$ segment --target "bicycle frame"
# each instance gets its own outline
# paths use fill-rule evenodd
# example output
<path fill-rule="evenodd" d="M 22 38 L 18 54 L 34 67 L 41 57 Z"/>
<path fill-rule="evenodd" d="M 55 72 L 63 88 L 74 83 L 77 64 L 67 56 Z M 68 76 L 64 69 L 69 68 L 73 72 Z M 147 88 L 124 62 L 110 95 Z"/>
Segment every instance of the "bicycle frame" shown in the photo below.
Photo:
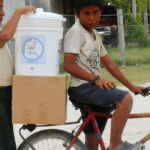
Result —
<path fill-rule="evenodd" d="M 97 123 L 95 117 L 96 116 L 100 116 L 110 118 L 112 118 L 112 114 L 108 115 L 103 115 L 103 114 L 99 112 L 95 112 L 90 109 L 92 108 L 88 108 L 89 114 L 87 118 L 78 130 L 75 137 L 74 138 L 70 144 L 67 148 L 66 150 L 70 150 L 70 149 L 81 133 L 89 122 L 91 119 L 94 128 L 97 135 L 100 146 L 102 150 L 106 150 L 101 134 Z M 136 114 L 130 114 L 128 118 L 134 119 L 135 118 L 141 118 L 150 117 L 150 113 L 140 113 Z M 141 140 L 139 142 L 144 144 L 146 142 L 150 139 L 150 133 Z"/>

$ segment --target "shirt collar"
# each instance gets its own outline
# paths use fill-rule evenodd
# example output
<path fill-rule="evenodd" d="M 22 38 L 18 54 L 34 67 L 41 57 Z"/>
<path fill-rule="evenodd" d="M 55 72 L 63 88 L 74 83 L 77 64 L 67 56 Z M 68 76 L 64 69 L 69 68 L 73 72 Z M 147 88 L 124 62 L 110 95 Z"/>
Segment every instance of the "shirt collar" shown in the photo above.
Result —
<path fill-rule="evenodd" d="M 88 33 L 89 33 L 82 25 L 79 20 L 75 23 L 82 29 L 83 32 Z M 96 37 L 96 33 L 94 29 L 92 29 L 93 32 Z M 96 38 L 97 40 L 97 37 Z"/>
<path fill-rule="evenodd" d="M 79 20 L 75 23 L 78 24 L 83 31 L 88 33 L 88 32 L 83 26 L 80 22 Z M 95 33 L 93 29 L 91 30 Z"/>

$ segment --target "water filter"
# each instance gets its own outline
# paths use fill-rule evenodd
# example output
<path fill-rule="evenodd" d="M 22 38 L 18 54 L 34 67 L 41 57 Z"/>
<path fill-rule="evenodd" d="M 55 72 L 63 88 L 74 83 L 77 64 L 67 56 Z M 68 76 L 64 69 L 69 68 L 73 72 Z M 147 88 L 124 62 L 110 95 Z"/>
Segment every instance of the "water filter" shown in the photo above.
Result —
<path fill-rule="evenodd" d="M 63 36 L 63 23 L 66 19 L 61 15 L 60 15 L 53 13 L 48 12 L 44 12 L 42 8 L 38 8 L 36 9 L 37 13 L 35 14 L 31 13 L 24 15 L 21 16 L 15 35 L 15 74 L 18 75 L 22 75 L 43 76 L 55 76 L 59 75 L 59 64 L 60 54 L 61 40 Z"/>

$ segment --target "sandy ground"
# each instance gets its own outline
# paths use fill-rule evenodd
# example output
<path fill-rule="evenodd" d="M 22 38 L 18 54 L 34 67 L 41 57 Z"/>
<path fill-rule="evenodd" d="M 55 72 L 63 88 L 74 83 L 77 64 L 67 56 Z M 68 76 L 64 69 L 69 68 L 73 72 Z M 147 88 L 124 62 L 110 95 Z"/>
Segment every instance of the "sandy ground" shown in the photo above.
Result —
<path fill-rule="evenodd" d="M 122 138 L 125 141 L 127 141 L 131 143 L 134 143 L 140 140 L 144 137 L 149 133 L 150 133 L 150 118 L 141 118 L 139 119 L 129 119 L 125 128 Z M 136 96 L 132 93 L 131 93 L 134 99 L 134 103 L 132 111 L 132 113 L 143 113 L 150 112 L 150 96 L 146 97 L 139 96 L 141 95 Z M 67 111 L 67 122 L 74 121 L 76 121 L 80 116 L 80 112 L 79 110 L 75 110 L 71 103 L 68 100 Z M 103 138 L 104 142 L 106 145 L 107 146 L 109 145 L 110 133 L 110 125 L 111 121 L 110 118 L 106 126 L 105 130 L 103 134 Z M 22 141 L 22 140 L 19 134 L 19 128 L 23 125 L 19 124 L 15 124 L 14 126 L 14 130 L 17 147 L 19 146 Z M 64 125 L 52 127 L 48 127 L 51 128 L 56 128 L 70 132 L 77 126 L 80 124 L 76 124 L 74 125 Z M 29 135 L 33 133 L 32 131 L 32 133 L 28 131 L 24 131 L 22 132 L 24 137 L 28 137 Z M 150 140 L 145 144 L 146 148 L 145 150 L 150 150 Z M 84 135 L 83 133 L 79 136 L 80 140 L 82 140 L 84 143 Z M 42 127 L 38 128 L 33 132 L 36 132 L 43 129 L 48 129 L 46 128 L 40 128 Z M 146 83 L 146 84 L 142 85 L 146 87 L 149 86 L 150 86 L 150 83 Z M 118 87 L 121 89 L 128 90 L 124 87 Z"/>

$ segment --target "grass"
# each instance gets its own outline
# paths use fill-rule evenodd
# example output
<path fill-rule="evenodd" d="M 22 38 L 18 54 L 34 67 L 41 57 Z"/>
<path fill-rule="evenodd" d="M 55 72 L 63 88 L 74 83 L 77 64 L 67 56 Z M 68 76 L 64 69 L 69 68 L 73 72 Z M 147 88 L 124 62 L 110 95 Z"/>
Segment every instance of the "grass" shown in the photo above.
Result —
<path fill-rule="evenodd" d="M 141 65 L 136 65 L 123 67 L 121 66 L 119 67 L 120 69 L 127 79 L 135 85 L 140 85 L 147 82 L 150 82 L 150 64 L 139 64 Z M 120 82 L 110 75 L 110 73 L 104 68 L 102 68 L 102 74 L 103 78 L 105 78 L 115 82 L 117 86 L 122 86 L 122 84 Z"/>
<path fill-rule="evenodd" d="M 128 80 L 134 84 L 135 85 L 139 85 L 148 82 L 150 82 L 150 48 L 140 49 L 138 48 L 126 49 L 126 62 L 127 66 L 126 67 L 122 67 L 122 63 L 120 59 L 120 56 L 119 49 L 115 48 L 113 49 L 108 49 L 108 52 L 111 58 L 119 67 Z M 117 86 L 122 86 L 122 84 L 115 79 L 115 78 L 111 76 L 107 70 L 105 69 L 103 65 L 101 66 L 102 74 L 103 78 L 105 78 L 111 80 L 115 82 Z M 68 85 L 69 87 L 70 80 L 70 76 L 65 71 L 64 73 L 63 66 L 64 54 L 65 53 L 61 52 L 60 65 L 60 73 L 63 74 L 67 74 L 69 78 Z"/>
<path fill-rule="evenodd" d="M 150 61 L 150 48 L 144 48 L 142 49 L 138 48 L 135 48 L 131 49 L 126 49 L 125 52 L 126 63 L 127 65 L 142 64 L 149 63 Z M 108 52 L 111 58 L 117 65 L 121 65 L 122 63 L 120 59 L 120 55 L 119 50 L 118 48 L 113 48 L 115 49 L 108 49 Z"/>
<path fill-rule="evenodd" d="M 145 83 L 150 82 L 150 64 L 145 64 L 143 65 L 139 64 L 141 65 L 136 65 L 123 67 L 121 66 L 119 67 L 122 72 L 125 76 L 132 84 L 136 85 L 140 85 Z M 102 71 L 102 77 L 109 80 L 113 81 L 118 86 L 123 86 L 120 82 L 113 77 L 104 67 L 100 70 Z M 70 76 L 69 74 L 65 72 L 61 72 L 61 74 L 64 74 L 68 76 L 68 88 L 69 86 L 70 80 Z"/>
<path fill-rule="evenodd" d="M 126 61 L 127 66 L 131 65 L 140 64 L 145 64 L 150 62 L 150 48 L 142 48 L 144 49 L 137 48 L 133 48 L 131 49 L 126 49 L 125 53 Z M 113 48 L 109 49 L 111 48 L 108 49 L 106 48 L 112 60 L 119 66 L 123 65 L 122 64 L 122 62 L 120 58 L 120 53 L 118 48 Z M 61 52 L 60 65 L 60 71 L 63 71 L 63 64 L 64 56 L 64 52 Z M 103 65 L 100 66 L 103 67 Z"/>

